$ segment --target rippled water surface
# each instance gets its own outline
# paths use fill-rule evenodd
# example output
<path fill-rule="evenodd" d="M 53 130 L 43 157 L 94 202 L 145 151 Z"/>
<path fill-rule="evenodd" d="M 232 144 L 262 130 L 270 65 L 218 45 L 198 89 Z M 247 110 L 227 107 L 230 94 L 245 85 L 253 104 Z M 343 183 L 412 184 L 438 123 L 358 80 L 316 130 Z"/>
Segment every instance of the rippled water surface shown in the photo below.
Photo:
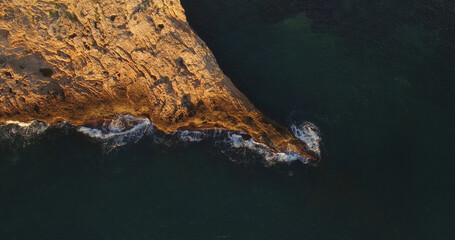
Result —
<path fill-rule="evenodd" d="M 131 125 L 108 124 L 94 128 L 79 129 L 63 124 L 57 127 L 47 127 L 34 122 L 34 132 L 28 128 L 3 129 L 0 138 L 0 239 L 454 239 L 455 217 L 455 176 L 454 129 L 455 115 L 455 44 L 455 4 L 452 0 L 433 1 L 287 0 L 182 0 L 189 22 L 214 53 L 222 69 L 243 92 L 265 113 L 289 127 L 294 126 L 301 130 L 305 120 L 313 123 L 321 130 L 323 162 L 319 168 L 306 167 L 301 162 L 264 166 L 264 155 L 241 146 L 249 140 L 231 135 L 213 137 L 215 133 L 177 133 L 169 136 L 153 132 L 153 126 L 145 120 Z M 128 131 L 119 141 L 117 129 Z M 305 135 L 311 140 L 318 136 Z"/>

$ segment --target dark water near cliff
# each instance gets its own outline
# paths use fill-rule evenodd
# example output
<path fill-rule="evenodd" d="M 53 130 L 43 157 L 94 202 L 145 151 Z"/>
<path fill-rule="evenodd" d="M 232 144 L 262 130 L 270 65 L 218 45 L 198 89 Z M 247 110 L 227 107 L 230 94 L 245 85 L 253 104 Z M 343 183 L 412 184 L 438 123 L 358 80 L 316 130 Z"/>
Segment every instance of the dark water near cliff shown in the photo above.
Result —
<path fill-rule="evenodd" d="M 285 124 L 309 120 L 317 124 L 322 130 L 326 156 L 323 163 L 317 170 L 297 164 L 267 168 L 258 163 L 238 164 L 231 162 L 229 158 L 242 158 L 242 154 L 222 155 L 219 149 L 206 143 L 179 144 L 168 146 L 153 144 L 149 137 L 109 155 L 103 154 L 101 147 L 82 134 L 52 130 L 26 148 L 2 146 L 0 158 L 0 239 L 452 239 L 455 234 L 455 176 L 454 129 L 455 111 L 455 3 L 451 1 L 405 1 L 277 0 L 183 0 L 189 22 L 214 52 L 223 70 L 244 93 L 264 112 Z"/>

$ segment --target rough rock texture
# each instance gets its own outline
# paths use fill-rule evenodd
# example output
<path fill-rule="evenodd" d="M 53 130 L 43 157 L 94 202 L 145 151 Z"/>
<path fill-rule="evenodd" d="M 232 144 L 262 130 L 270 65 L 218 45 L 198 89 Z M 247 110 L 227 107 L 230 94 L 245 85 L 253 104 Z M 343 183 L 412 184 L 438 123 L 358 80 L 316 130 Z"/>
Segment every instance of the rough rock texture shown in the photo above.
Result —
<path fill-rule="evenodd" d="M 183 8 L 178 0 L 63 0 L 51 1 L 29 0 L 0 0 L 0 121 L 14 120 L 21 121 L 39 120 L 49 123 L 67 121 L 75 125 L 80 125 L 112 118 L 118 114 L 130 114 L 149 117 L 157 128 L 168 133 L 180 129 L 209 129 L 216 128 L 243 131 L 257 141 L 265 144 L 274 152 L 296 152 L 315 161 L 316 157 L 307 151 L 304 143 L 294 137 L 290 131 L 263 116 L 221 71 L 212 53 L 187 23 Z"/>

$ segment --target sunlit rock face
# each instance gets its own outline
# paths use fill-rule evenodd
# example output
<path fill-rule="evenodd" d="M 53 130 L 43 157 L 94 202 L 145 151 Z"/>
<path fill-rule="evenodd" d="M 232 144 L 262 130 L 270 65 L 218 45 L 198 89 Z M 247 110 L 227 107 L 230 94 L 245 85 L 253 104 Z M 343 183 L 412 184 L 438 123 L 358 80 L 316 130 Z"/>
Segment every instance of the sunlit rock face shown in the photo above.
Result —
<path fill-rule="evenodd" d="M 213 54 L 187 23 L 183 8 L 178 0 L 77 0 L 38 1 L 34 0 L 0 0 L 0 121 L 23 121 L 38 120 L 50 123 L 64 121 L 79 125 L 110 119 L 119 114 L 128 114 L 149 117 L 158 129 L 167 132 L 183 129 L 211 129 L 215 128 L 245 132 L 256 141 L 264 144 L 274 152 L 298 153 L 317 162 L 317 157 L 307 151 L 305 144 L 293 136 L 289 130 L 263 116 L 220 70 Z"/>

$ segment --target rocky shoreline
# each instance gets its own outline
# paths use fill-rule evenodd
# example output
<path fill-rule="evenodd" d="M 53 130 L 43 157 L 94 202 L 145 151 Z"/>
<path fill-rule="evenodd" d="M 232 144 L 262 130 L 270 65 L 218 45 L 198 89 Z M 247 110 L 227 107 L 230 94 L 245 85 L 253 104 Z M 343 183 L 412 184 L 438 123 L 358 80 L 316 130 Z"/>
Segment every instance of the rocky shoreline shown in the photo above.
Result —
<path fill-rule="evenodd" d="M 173 0 L 142 1 L 138 0 L 120 1 L 113 0 L 99 1 L 88 0 L 76 1 L 64 0 L 54 1 L 14 0 L 0 0 L 0 122 L 12 121 L 26 122 L 36 120 L 48 123 L 66 121 L 76 126 L 111 119 L 120 114 L 128 114 L 149 118 L 159 130 L 168 133 L 178 130 L 196 130 L 221 129 L 245 132 L 257 142 L 265 144 L 272 152 L 297 153 L 316 163 L 320 158 L 289 130 L 266 117 L 236 88 L 228 77 L 223 74 L 212 53 L 187 22 L 184 11 L 179 1 Z"/>

